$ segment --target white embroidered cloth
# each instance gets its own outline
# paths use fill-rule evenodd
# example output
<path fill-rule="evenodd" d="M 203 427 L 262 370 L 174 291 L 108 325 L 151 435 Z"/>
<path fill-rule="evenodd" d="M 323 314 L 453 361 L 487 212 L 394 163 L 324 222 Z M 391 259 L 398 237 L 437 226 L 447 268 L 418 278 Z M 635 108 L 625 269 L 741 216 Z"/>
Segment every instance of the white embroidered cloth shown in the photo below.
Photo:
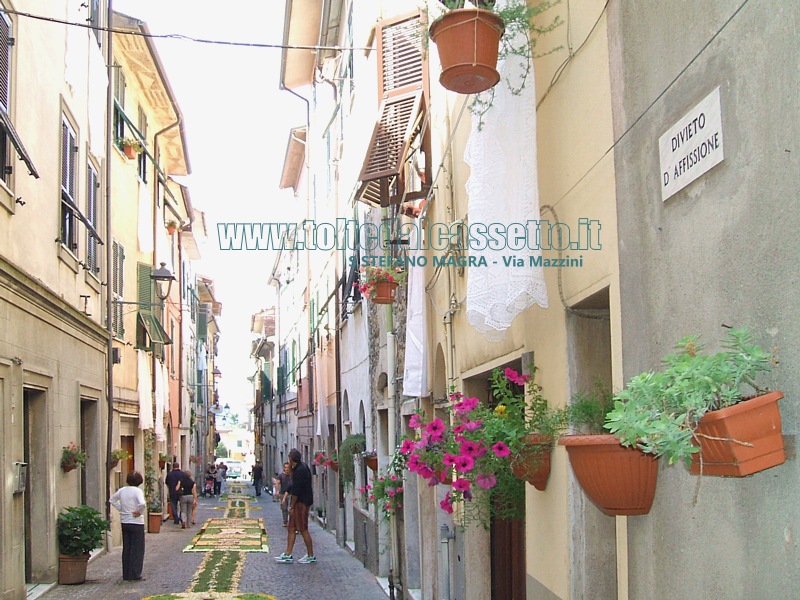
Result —
<path fill-rule="evenodd" d="M 471 133 L 466 146 L 464 159 L 472 171 L 467 182 L 469 224 L 497 224 L 507 226 L 513 223 L 525 224 L 539 219 L 539 203 L 537 171 L 535 89 L 532 65 L 522 90 L 513 95 L 505 80 L 516 86 L 525 69 L 519 56 L 511 56 L 498 64 L 501 81 L 495 87 L 491 108 L 484 114 L 482 130 L 478 131 L 479 119 L 473 115 Z M 492 342 L 501 340 L 517 315 L 534 304 L 547 308 L 548 300 L 542 267 L 531 266 L 531 257 L 541 256 L 541 251 L 528 249 L 526 243 L 523 249 L 470 249 L 470 256 L 485 257 L 487 266 L 473 266 L 468 269 L 466 308 L 467 321 Z M 498 0 L 497 8 L 522 0 Z"/>

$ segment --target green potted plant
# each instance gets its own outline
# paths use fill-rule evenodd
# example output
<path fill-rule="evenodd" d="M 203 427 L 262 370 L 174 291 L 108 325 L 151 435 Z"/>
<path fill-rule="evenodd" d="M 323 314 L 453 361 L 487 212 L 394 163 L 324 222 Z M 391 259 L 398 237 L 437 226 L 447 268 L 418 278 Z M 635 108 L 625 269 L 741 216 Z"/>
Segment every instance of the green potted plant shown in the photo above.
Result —
<path fill-rule="evenodd" d="M 394 302 L 396 295 L 396 290 L 398 286 L 406 282 L 407 274 L 402 268 L 387 268 L 376 266 L 361 267 L 360 282 L 355 283 L 361 293 L 369 298 L 373 303 L 380 304 L 390 304 Z"/>
<path fill-rule="evenodd" d="M 115 468 L 121 460 L 127 460 L 131 458 L 131 456 L 126 450 L 122 449 L 114 449 L 111 453 L 111 468 Z"/>
<path fill-rule="evenodd" d="M 170 457 L 168 454 L 164 453 L 159 453 L 158 458 L 158 465 L 159 469 L 164 469 L 169 461 L 170 461 Z"/>
<path fill-rule="evenodd" d="M 100 513 L 95 509 L 86 505 L 67 507 L 57 516 L 57 532 L 59 551 L 59 561 L 58 584 L 75 584 L 84 583 L 86 578 L 86 571 L 90 552 L 100 546 L 103 541 L 104 532 L 109 529 L 109 522 L 101 517 Z"/>
<path fill-rule="evenodd" d="M 62 454 L 60 464 L 61 468 L 65 473 L 84 466 L 88 458 L 88 456 L 79 445 L 74 442 L 70 442 L 69 445 L 62 447 Z"/>
<path fill-rule="evenodd" d="M 127 137 L 120 140 L 119 142 L 123 152 L 128 159 L 134 159 L 143 152 L 143 146 L 140 140 L 133 137 Z"/>
<path fill-rule="evenodd" d="M 512 369 L 494 370 L 491 380 L 495 405 L 456 393 L 451 394 L 452 414 L 446 422 L 439 417 L 426 422 L 423 412 L 412 415 L 409 425 L 416 433 L 403 439 L 399 451 L 407 456 L 407 469 L 427 480 L 429 485 L 448 484 L 450 488 L 440 506 L 445 512 L 454 513 L 454 504 L 461 503 L 460 522 L 461 527 L 473 522 L 488 528 L 493 516 L 504 519 L 523 519 L 525 512 L 525 480 L 530 481 L 540 490 L 545 488 L 549 471 L 549 458 L 556 434 L 565 424 L 564 410 L 551 409 L 541 394 L 541 388 L 533 383 L 529 376 L 519 374 Z"/>
<path fill-rule="evenodd" d="M 161 495 L 161 488 L 154 465 L 156 454 L 154 447 L 155 443 L 155 435 L 152 428 L 144 431 L 144 453 L 145 474 L 144 478 L 145 486 L 145 495 L 148 507 L 148 531 L 151 533 L 159 533 L 161 525 L 163 513 L 163 509 Z"/>
<path fill-rule="evenodd" d="M 604 431 L 607 414 L 614 407 L 614 398 L 611 389 L 598 380 L 590 391 L 574 393 L 568 407 L 568 415 L 570 434 L 562 436 L 558 443 L 566 448 L 575 478 L 589 499 L 606 515 L 641 515 L 650 512 L 655 493 L 658 471 L 657 459 L 636 448 L 623 446 L 618 438 Z"/>
<path fill-rule="evenodd" d="M 171 219 L 167 221 L 166 226 L 167 231 L 169 235 L 173 235 L 177 229 L 179 224 L 178 225 L 178 221 L 174 219 Z"/>
<path fill-rule="evenodd" d="M 515 56 L 528 66 L 519 80 L 506 82 L 513 91 L 521 89 L 531 72 L 536 35 L 549 31 L 560 24 L 558 17 L 546 28 L 536 28 L 531 21 L 535 16 L 551 7 L 555 2 L 548 0 L 530 8 L 525 0 L 513 0 L 497 2 L 493 0 L 474 0 L 471 7 L 465 6 L 464 0 L 439 0 L 444 12 L 431 23 L 428 34 L 437 46 L 442 70 L 439 80 L 442 86 L 457 93 L 472 94 L 489 90 L 501 80 L 497 68 L 497 60 Z"/>
<path fill-rule="evenodd" d="M 746 476 L 783 463 L 785 458 L 778 400 L 783 397 L 782 392 L 765 389 L 756 380 L 760 374 L 770 371 L 775 363 L 773 355 L 755 343 L 747 329 L 729 329 L 718 353 L 706 353 L 697 335 L 685 337 L 676 346 L 676 351 L 663 358 L 664 368 L 659 372 L 648 371 L 631 378 L 625 388 L 615 396 L 615 407 L 608 415 L 606 428 L 619 438 L 623 445 L 636 447 L 655 456 L 664 456 L 669 463 L 684 462 L 690 466 L 692 473 L 727 476 Z"/>
<path fill-rule="evenodd" d="M 363 433 L 349 434 L 342 442 L 338 451 L 339 463 L 339 473 L 342 483 L 346 489 L 354 485 L 355 481 L 355 469 L 354 464 L 355 456 L 364 450 L 366 441 Z"/>

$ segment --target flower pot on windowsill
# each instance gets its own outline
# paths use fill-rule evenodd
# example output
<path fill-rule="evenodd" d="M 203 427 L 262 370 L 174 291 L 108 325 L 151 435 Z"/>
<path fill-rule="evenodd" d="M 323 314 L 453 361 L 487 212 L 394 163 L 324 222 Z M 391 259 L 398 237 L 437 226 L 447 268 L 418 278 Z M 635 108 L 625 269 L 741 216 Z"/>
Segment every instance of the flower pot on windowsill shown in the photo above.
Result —
<path fill-rule="evenodd" d="M 707 414 L 699 421 L 695 434 L 695 440 L 702 450 L 692 455 L 691 474 L 743 477 L 785 463 L 785 457 L 780 410 L 777 403 L 784 395 L 779 391 L 774 391 Z"/>
<path fill-rule="evenodd" d="M 430 38 L 437 46 L 442 71 L 439 80 L 440 84 L 447 89 L 462 94 L 478 93 L 489 89 L 499 82 L 500 76 L 496 68 L 498 59 L 499 43 L 505 28 L 502 18 L 496 13 L 489 10 L 474 8 L 463 8 L 449 11 L 433 22 L 429 30 Z"/>
<path fill-rule="evenodd" d="M 127 158 L 132 160 L 137 158 L 138 153 L 135 147 L 131 145 L 122 145 L 123 152 Z"/>
<path fill-rule="evenodd" d="M 384 282 L 375 283 L 372 299 L 372 302 L 376 304 L 390 304 L 394 303 L 396 296 L 396 292 L 398 285 L 396 282 Z"/>
<path fill-rule="evenodd" d="M 531 434 L 525 437 L 526 447 L 515 460 L 513 460 L 511 466 L 513 474 L 518 478 L 526 481 L 539 491 L 545 491 L 551 468 L 551 455 L 553 438 L 537 434 Z"/>
<path fill-rule="evenodd" d="M 607 515 L 643 515 L 649 513 L 654 498 L 658 472 L 658 462 L 656 457 L 633 447 L 624 447 L 616 436 L 608 434 L 599 435 L 569 435 L 561 437 L 558 443 L 566 447 L 575 477 L 590 500 Z"/>

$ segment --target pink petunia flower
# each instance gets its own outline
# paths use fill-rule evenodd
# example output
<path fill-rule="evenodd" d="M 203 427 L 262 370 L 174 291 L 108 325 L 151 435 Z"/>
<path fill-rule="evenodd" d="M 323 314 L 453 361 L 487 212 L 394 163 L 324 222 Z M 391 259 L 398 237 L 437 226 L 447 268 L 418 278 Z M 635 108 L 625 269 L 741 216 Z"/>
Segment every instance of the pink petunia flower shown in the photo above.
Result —
<path fill-rule="evenodd" d="M 492 450 L 496 456 L 502 458 L 510 455 L 510 450 L 506 444 L 501 441 L 499 441 L 492 446 Z"/>
<path fill-rule="evenodd" d="M 464 478 L 459 478 L 452 484 L 452 488 L 462 493 L 468 491 L 470 488 L 470 481 Z"/>
<path fill-rule="evenodd" d="M 399 450 L 401 454 L 410 454 L 414 448 L 414 441 L 410 439 L 406 438 L 402 442 L 401 446 Z"/>
<path fill-rule="evenodd" d="M 415 454 L 411 454 L 407 462 L 407 467 L 409 471 L 414 472 L 418 472 L 420 467 L 422 466 L 420 460 L 419 455 Z"/>
<path fill-rule="evenodd" d="M 460 445 L 460 451 L 461 455 L 468 456 L 474 458 L 478 457 L 480 454 L 481 445 L 475 441 L 469 440 L 464 440 Z"/>
<path fill-rule="evenodd" d="M 466 429 L 464 425 L 460 424 L 453 427 L 452 430 L 455 434 L 459 434 L 463 433 Z"/>
<path fill-rule="evenodd" d="M 457 456 L 453 454 L 449 453 L 445 453 L 442 462 L 445 466 L 451 467 L 455 466 L 455 463 Z"/>
<path fill-rule="evenodd" d="M 456 457 L 454 465 L 457 471 L 462 472 L 467 472 L 473 469 L 474 465 L 474 459 L 468 456 L 462 455 Z"/>
<path fill-rule="evenodd" d="M 465 428 L 469 431 L 474 431 L 482 427 L 482 423 L 479 419 L 475 421 L 470 421 L 466 423 L 465 424 Z"/>
<path fill-rule="evenodd" d="M 425 479 L 429 479 L 434 476 L 434 471 L 429 467 L 422 464 L 417 471 L 418 475 Z"/>
<path fill-rule="evenodd" d="M 453 508 L 449 492 L 445 497 L 440 503 L 440 507 L 449 514 L 453 514 Z"/>
<path fill-rule="evenodd" d="M 470 412 L 476 408 L 480 402 L 478 398 L 469 397 L 462 400 L 454 405 L 454 409 L 457 414 L 462 414 Z"/>
<path fill-rule="evenodd" d="M 445 431 L 445 426 L 443 422 L 440 418 L 437 418 L 432 421 L 426 426 L 426 433 L 428 433 L 433 440 L 434 437 L 441 438 Z"/>
<path fill-rule="evenodd" d="M 414 414 L 410 417 L 409 422 L 409 427 L 416 429 L 420 428 L 423 424 L 419 415 L 420 414 Z"/>
<path fill-rule="evenodd" d="M 523 386 L 527 383 L 531 376 L 518 374 L 515 370 L 507 367 L 504 371 L 505 376 L 509 381 L 518 385 Z"/>
<path fill-rule="evenodd" d="M 489 489 L 495 486 L 497 482 L 496 477 L 492 474 L 482 474 L 477 477 L 476 480 L 477 485 L 483 489 Z"/>

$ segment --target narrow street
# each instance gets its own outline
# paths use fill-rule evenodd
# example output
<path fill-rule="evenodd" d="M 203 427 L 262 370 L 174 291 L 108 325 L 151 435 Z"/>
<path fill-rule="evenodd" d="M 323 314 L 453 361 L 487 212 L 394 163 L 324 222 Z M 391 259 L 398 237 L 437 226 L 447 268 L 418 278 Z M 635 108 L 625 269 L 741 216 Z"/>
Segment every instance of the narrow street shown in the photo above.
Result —
<path fill-rule="evenodd" d="M 236 500 L 200 497 L 195 526 L 185 529 L 168 521 L 163 523 L 159 534 L 146 534 L 146 550 L 143 580 L 138 582 L 123 581 L 121 574 L 121 547 L 94 558 L 89 564 L 86 583 L 79 585 L 56 585 L 40 596 L 41 600 L 69 600 L 83 598 L 98 600 L 139 600 L 143 598 L 166 600 L 173 598 L 233 598 L 247 594 L 265 594 L 257 598 L 273 597 L 277 600 L 310 600 L 319 598 L 357 600 L 383 600 L 387 597 L 374 576 L 346 550 L 338 546 L 334 537 L 313 521 L 309 524 L 318 564 L 298 564 L 297 560 L 306 553 L 302 540 L 299 535 L 294 550 L 295 564 L 279 564 L 273 559 L 286 549 L 286 530 L 282 525 L 280 508 L 270 495 L 264 494 L 259 498 L 246 501 L 248 518 L 263 519 L 269 550 L 249 552 L 216 552 L 217 556 L 227 555 L 223 561 L 235 563 L 244 560 L 243 568 L 234 568 L 234 583 L 226 589 L 218 572 L 211 575 L 212 585 L 202 585 L 203 577 L 197 577 L 209 563 L 210 551 L 184 551 L 193 541 L 208 519 L 225 519 Z M 252 495 L 255 491 L 249 486 L 242 486 L 243 492 Z"/>

